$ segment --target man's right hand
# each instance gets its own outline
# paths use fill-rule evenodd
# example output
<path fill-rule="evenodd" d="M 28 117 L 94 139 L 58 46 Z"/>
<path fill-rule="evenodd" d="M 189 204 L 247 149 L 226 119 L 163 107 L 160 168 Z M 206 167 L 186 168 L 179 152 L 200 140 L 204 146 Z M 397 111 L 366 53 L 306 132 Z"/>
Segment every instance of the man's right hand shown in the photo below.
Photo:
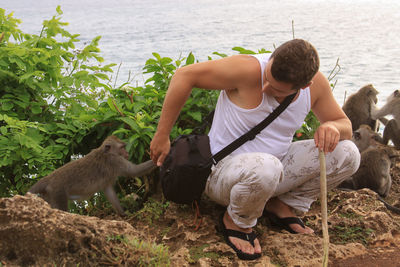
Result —
<path fill-rule="evenodd" d="M 168 135 L 162 135 L 156 132 L 150 144 L 150 156 L 152 160 L 156 165 L 160 167 L 163 163 L 170 150 L 170 140 Z"/>

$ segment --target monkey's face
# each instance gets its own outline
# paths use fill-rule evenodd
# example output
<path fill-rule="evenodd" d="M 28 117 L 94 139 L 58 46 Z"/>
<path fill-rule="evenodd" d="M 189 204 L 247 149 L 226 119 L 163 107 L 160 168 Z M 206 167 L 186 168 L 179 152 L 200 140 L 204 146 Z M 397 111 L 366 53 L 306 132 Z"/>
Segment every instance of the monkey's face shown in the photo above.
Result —
<path fill-rule="evenodd" d="M 367 91 L 367 94 L 370 99 L 376 104 L 378 100 L 377 95 L 378 94 L 380 93 L 373 87 L 373 85 L 369 84 L 371 85 L 368 85 L 364 87 Z"/>
<path fill-rule="evenodd" d="M 126 144 L 118 138 L 114 136 L 109 136 L 103 143 L 104 151 L 105 153 L 109 153 L 120 156 L 124 157 L 125 159 L 129 159 L 129 155 L 127 151 L 126 150 Z"/>
<path fill-rule="evenodd" d="M 370 127 L 370 126 L 362 124 L 357 130 L 353 132 L 352 141 L 355 143 L 359 150 L 361 152 L 368 148 L 370 145 L 374 145 L 377 138 L 376 134 Z"/>
<path fill-rule="evenodd" d="M 394 91 L 394 92 L 387 97 L 386 102 L 389 103 L 396 99 L 396 92 L 397 90 Z"/>
<path fill-rule="evenodd" d="M 400 99 L 400 92 L 399 90 L 395 90 L 388 98 L 388 101 L 396 98 L 399 99 Z"/>
<path fill-rule="evenodd" d="M 358 148 L 360 152 L 365 149 L 365 144 L 363 143 L 366 143 L 362 139 L 362 135 L 359 130 L 353 132 L 352 140 Z"/>
<path fill-rule="evenodd" d="M 128 160 L 129 159 L 129 155 L 126 149 L 126 145 L 125 143 L 121 143 L 120 145 L 119 143 L 119 149 L 118 151 L 119 155 L 123 156 L 124 158 Z"/>
<path fill-rule="evenodd" d="M 361 136 L 360 132 L 356 131 L 353 133 L 353 140 L 356 141 L 361 139 Z"/>

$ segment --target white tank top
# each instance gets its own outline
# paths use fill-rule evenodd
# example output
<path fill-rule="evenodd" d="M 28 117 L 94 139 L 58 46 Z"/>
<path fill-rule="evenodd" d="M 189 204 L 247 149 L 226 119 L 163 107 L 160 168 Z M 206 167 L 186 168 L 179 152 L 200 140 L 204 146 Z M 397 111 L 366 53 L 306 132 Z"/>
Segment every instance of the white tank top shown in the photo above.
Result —
<path fill-rule="evenodd" d="M 212 125 L 209 133 L 211 150 L 212 154 L 216 153 L 236 139 L 248 131 L 264 119 L 279 105 L 275 98 L 264 93 L 262 101 L 260 105 L 253 109 L 246 109 L 239 107 L 230 101 L 226 91 L 222 90 L 219 96 L 216 107 Z M 280 159 L 286 154 L 291 143 L 295 131 L 300 128 L 311 108 L 310 90 L 308 87 L 300 92 L 298 98 L 293 102 L 269 125 L 264 129 L 252 140 L 245 143 L 233 152 L 232 155 L 249 152 L 262 152 L 271 154 Z M 259 54 L 253 56 L 259 60 L 261 68 L 261 82 L 263 76 L 264 70 L 271 54 Z"/>

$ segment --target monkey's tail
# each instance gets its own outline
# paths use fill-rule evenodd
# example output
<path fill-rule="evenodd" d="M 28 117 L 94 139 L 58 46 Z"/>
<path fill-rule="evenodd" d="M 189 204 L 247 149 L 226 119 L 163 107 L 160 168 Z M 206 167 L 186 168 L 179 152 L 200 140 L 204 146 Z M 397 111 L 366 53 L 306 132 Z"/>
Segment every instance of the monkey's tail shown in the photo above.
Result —
<path fill-rule="evenodd" d="M 398 208 L 386 202 L 382 197 L 378 195 L 378 199 L 384 204 L 387 209 L 397 214 L 400 214 L 400 208 Z"/>

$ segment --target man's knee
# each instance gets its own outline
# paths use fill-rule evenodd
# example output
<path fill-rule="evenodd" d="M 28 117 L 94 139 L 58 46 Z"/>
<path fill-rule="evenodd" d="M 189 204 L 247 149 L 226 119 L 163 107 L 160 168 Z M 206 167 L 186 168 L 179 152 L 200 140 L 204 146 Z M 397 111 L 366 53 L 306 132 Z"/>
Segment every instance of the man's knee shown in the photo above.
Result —
<path fill-rule="evenodd" d="M 345 168 L 347 173 L 348 172 L 350 176 L 351 175 L 355 173 L 358 169 L 360 164 L 360 157 L 361 159 L 360 153 L 356 145 L 350 140 L 343 140 L 338 143 L 338 144 L 334 152 L 335 156 L 334 157 L 341 162 L 340 167 L 341 168 Z"/>
<path fill-rule="evenodd" d="M 260 153 L 259 155 L 255 155 L 253 164 L 247 164 L 242 173 L 246 178 L 241 181 L 249 186 L 255 188 L 263 194 L 272 194 L 276 188 L 278 184 L 282 179 L 283 173 L 283 166 L 281 162 L 275 157 L 271 155 L 267 154 Z"/>

